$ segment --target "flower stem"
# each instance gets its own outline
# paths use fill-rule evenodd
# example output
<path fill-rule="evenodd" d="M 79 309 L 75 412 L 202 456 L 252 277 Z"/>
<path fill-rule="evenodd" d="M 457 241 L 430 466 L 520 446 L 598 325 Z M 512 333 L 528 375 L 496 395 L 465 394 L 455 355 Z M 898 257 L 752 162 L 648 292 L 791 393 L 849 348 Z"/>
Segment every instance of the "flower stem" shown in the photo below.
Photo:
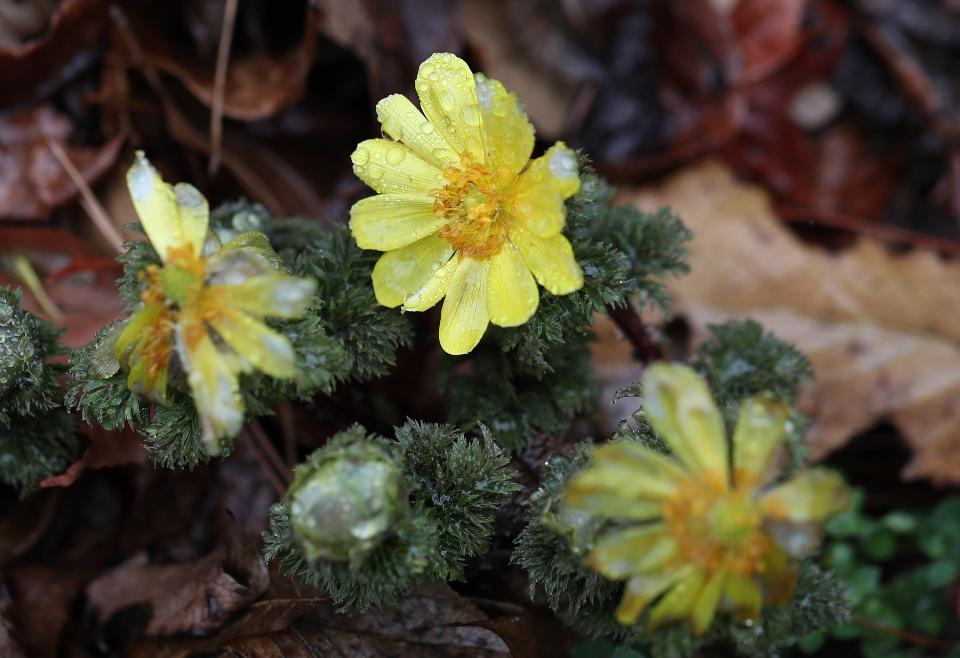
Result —
<path fill-rule="evenodd" d="M 621 307 L 606 306 L 606 312 L 633 345 L 636 357 L 641 363 L 647 364 L 663 357 L 663 352 L 660 346 L 655 343 L 642 319 L 632 304 Z"/>

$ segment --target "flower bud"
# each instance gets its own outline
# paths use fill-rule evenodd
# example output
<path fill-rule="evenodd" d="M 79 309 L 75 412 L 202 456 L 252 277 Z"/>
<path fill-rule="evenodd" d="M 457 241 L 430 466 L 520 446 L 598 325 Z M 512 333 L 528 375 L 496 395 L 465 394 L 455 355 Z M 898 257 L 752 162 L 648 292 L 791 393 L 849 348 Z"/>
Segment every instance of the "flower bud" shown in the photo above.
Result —
<path fill-rule="evenodd" d="M 317 451 L 303 464 L 297 467 L 289 496 L 289 507 L 293 531 L 308 561 L 320 559 L 359 562 L 383 541 L 395 525 L 406 513 L 406 498 L 399 466 L 383 450 L 365 441 L 361 441 L 345 446 L 327 446 Z"/>
<path fill-rule="evenodd" d="M 6 395 L 16 388 L 19 382 L 40 364 L 35 333 L 26 312 L 19 308 L 16 295 L 0 288 L 0 396 Z"/>

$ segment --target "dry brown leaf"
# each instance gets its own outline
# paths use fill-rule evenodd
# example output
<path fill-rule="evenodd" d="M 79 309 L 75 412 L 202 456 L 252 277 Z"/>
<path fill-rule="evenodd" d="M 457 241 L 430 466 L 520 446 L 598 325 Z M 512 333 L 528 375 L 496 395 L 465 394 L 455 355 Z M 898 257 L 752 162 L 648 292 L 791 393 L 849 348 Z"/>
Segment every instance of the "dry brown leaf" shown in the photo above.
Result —
<path fill-rule="evenodd" d="M 136 553 L 122 564 L 100 576 L 87 587 L 86 595 L 102 627 L 115 617 L 133 609 L 145 611 L 147 621 L 143 633 L 149 637 L 185 633 L 207 633 L 219 629 L 235 614 L 245 609 L 267 588 L 269 577 L 258 550 L 231 521 L 232 530 L 227 546 L 221 546 L 205 557 L 193 561 L 167 564 L 152 564 L 145 552 Z"/>
<path fill-rule="evenodd" d="M 81 428 L 91 442 L 80 459 L 69 466 L 64 473 L 48 477 L 39 483 L 39 488 L 70 487 L 81 474 L 87 470 L 139 463 L 145 463 L 147 458 L 142 437 L 132 429 L 126 428 L 116 431 L 107 431 L 100 427 L 83 424 Z"/>
<path fill-rule="evenodd" d="M 778 222 L 767 194 L 756 185 L 740 182 L 722 164 L 707 162 L 683 171 L 657 187 L 637 191 L 631 198 L 645 210 L 669 205 L 695 233 L 691 251 L 691 273 L 671 285 L 675 310 L 689 317 L 696 341 L 704 339 L 707 325 L 736 317 L 751 317 L 810 356 L 817 379 L 804 389 L 800 406 L 814 421 L 807 440 L 817 458 L 841 446 L 854 435 L 887 418 L 897 427 L 915 454 L 902 473 L 907 478 L 927 477 L 938 483 L 960 483 L 960 265 L 924 251 L 896 254 L 872 239 L 862 238 L 852 248 L 836 254 L 804 244 Z"/>

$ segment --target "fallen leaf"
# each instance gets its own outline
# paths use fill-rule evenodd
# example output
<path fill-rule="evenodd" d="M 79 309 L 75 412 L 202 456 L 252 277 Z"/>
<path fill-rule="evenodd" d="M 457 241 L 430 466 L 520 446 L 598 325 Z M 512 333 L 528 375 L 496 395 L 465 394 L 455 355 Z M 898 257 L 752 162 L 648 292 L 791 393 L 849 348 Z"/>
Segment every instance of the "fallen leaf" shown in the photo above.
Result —
<path fill-rule="evenodd" d="M 313 61 L 317 42 L 317 15 L 307 2 L 305 11 L 303 40 L 276 56 L 263 51 L 230 58 L 224 87 L 223 104 L 223 116 L 247 121 L 267 118 L 298 101 L 302 97 Z M 155 20 L 148 16 L 132 22 L 145 56 L 152 65 L 178 79 L 196 98 L 209 107 L 213 104 L 215 62 L 205 60 L 176 48 L 168 33 L 158 28 Z"/>
<path fill-rule="evenodd" d="M 799 407 L 814 419 L 807 440 L 815 457 L 821 457 L 885 418 L 895 425 L 915 454 L 902 473 L 907 478 L 927 477 L 938 483 L 960 483 L 960 263 L 943 261 L 937 254 L 920 250 L 898 255 L 873 239 L 862 238 L 851 248 L 837 254 L 804 244 L 776 219 L 769 196 L 755 185 L 739 182 L 722 164 L 707 162 L 683 171 L 656 188 L 645 188 L 629 196 L 644 210 L 669 205 L 695 233 L 690 260 L 692 272 L 670 286 L 676 311 L 687 316 L 698 342 L 706 336 L 707 325 L 736 317 L 751 317 L 810 356 L 817 378 L 803 390 Z"/>
<path fill-rule="evenodd" d="M 88 183 L 94 181 L 112 165 L 118 156 L 124 138 L 120 134 L 97 148 L 69 145 L 68 140 L 72 129 L 69 119 L 47 104 L 3 115 L 0 119 L 0 219 L 42 219 L 48 217 L 53 208 L 70 200 L 78 193 L 77 187 L 51 151 L 48 142 L 53 141 L 63 147 L 70 159 Z"/>
<path fill-rule="evenodd" d="M 758 81 L 774 72 L 796 53 L 803 41 L 801 26 L 808 4 L 808 0 L 739 0 L 733 10 L 731 16 L 743 68 L 741 74 L 743 81 L 747 83 Z"/>
<path fill-rule="evenodd" d="M 143 448 L 143 438 L 131 429 L 125 429 L 117 431 L 108 431 L 98 426 L 91 426 L 81 422 L 81 427 L 85 435 L 90 439 L 91 443 L 79 460 L 70 465 L 64 473 L 46 478 L 38 484 L 40 488 L 61 487 L 70 487 L 85 470 L 146 462 L 146 453 Z"/>
<path fill-rule="evenodd" d="M 143 629 L 125 628 L 125 636 L 133 638 L 140 629 L 147 636 L 171 635 L 181 633 L 209 633 L 221 628 L 232 616 L 245 609 L 265 590 L 268 584 L 268 574 L 256 546 L 231 523 L 227 545 L 218 547 L 206 556 L 196 560 L 169 564 L 153 564 L 145 551 L 137 553 L 115 568 L 98 577 L 86 589 L 87 598 L 94 610 L 101 628 L 116 620 L 134 618 L 145 620 Z"/>
<path fill-rule="evenodd" d="M 48 29 L 40 36 L 23 44 L 0 48 L 0 107 L 9 107 L 37 95 L 40 90 L 49 89 L 49 84 L 42 84 L 65 74 L 75 73 L 78 67 L 94 60 L 95 50 L 104 32 L 108 3 L 104 0 L 64 0 L 59 6 Z"/>

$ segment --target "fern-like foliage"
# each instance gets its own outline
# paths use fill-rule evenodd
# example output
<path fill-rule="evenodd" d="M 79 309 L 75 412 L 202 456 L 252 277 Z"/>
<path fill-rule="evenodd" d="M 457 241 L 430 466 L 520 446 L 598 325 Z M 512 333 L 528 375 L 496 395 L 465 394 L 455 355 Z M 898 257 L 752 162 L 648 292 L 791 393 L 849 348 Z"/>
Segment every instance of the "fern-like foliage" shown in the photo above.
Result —
<path fill-rule="evenodd" d="M 276 562 L 282 572 L 324 589 L 344 612 L 361 612 L 372 606 L 397 605 L 410 588 L 425 577 L 446 580 L 461 577 L 464 560 L 486 550 L 496 510 L 520 487 L 511 482 L 512 473 L 506 466 L 509 457 L 498 447 L 489 433 L 483 432 L 480 438 L 469 439 L 450 426 L 422 423 L 411 420 L 396 429 L 395 441 L 368 434 L 358 425 L 333 437 L 328 445 L 307 458 L 305 464 L 320 460 L 319 453 L 359 442 L 372 443 L 394 457 L 402 467 L 409 505 L 409 517 L 397 523 L 391 535 L 358 564 L 320 559 L 312 562 L 307 560 L 292 529 L 289 494 L 271 508 L 270 530 L 264 534 L 266 560 Z"/>

